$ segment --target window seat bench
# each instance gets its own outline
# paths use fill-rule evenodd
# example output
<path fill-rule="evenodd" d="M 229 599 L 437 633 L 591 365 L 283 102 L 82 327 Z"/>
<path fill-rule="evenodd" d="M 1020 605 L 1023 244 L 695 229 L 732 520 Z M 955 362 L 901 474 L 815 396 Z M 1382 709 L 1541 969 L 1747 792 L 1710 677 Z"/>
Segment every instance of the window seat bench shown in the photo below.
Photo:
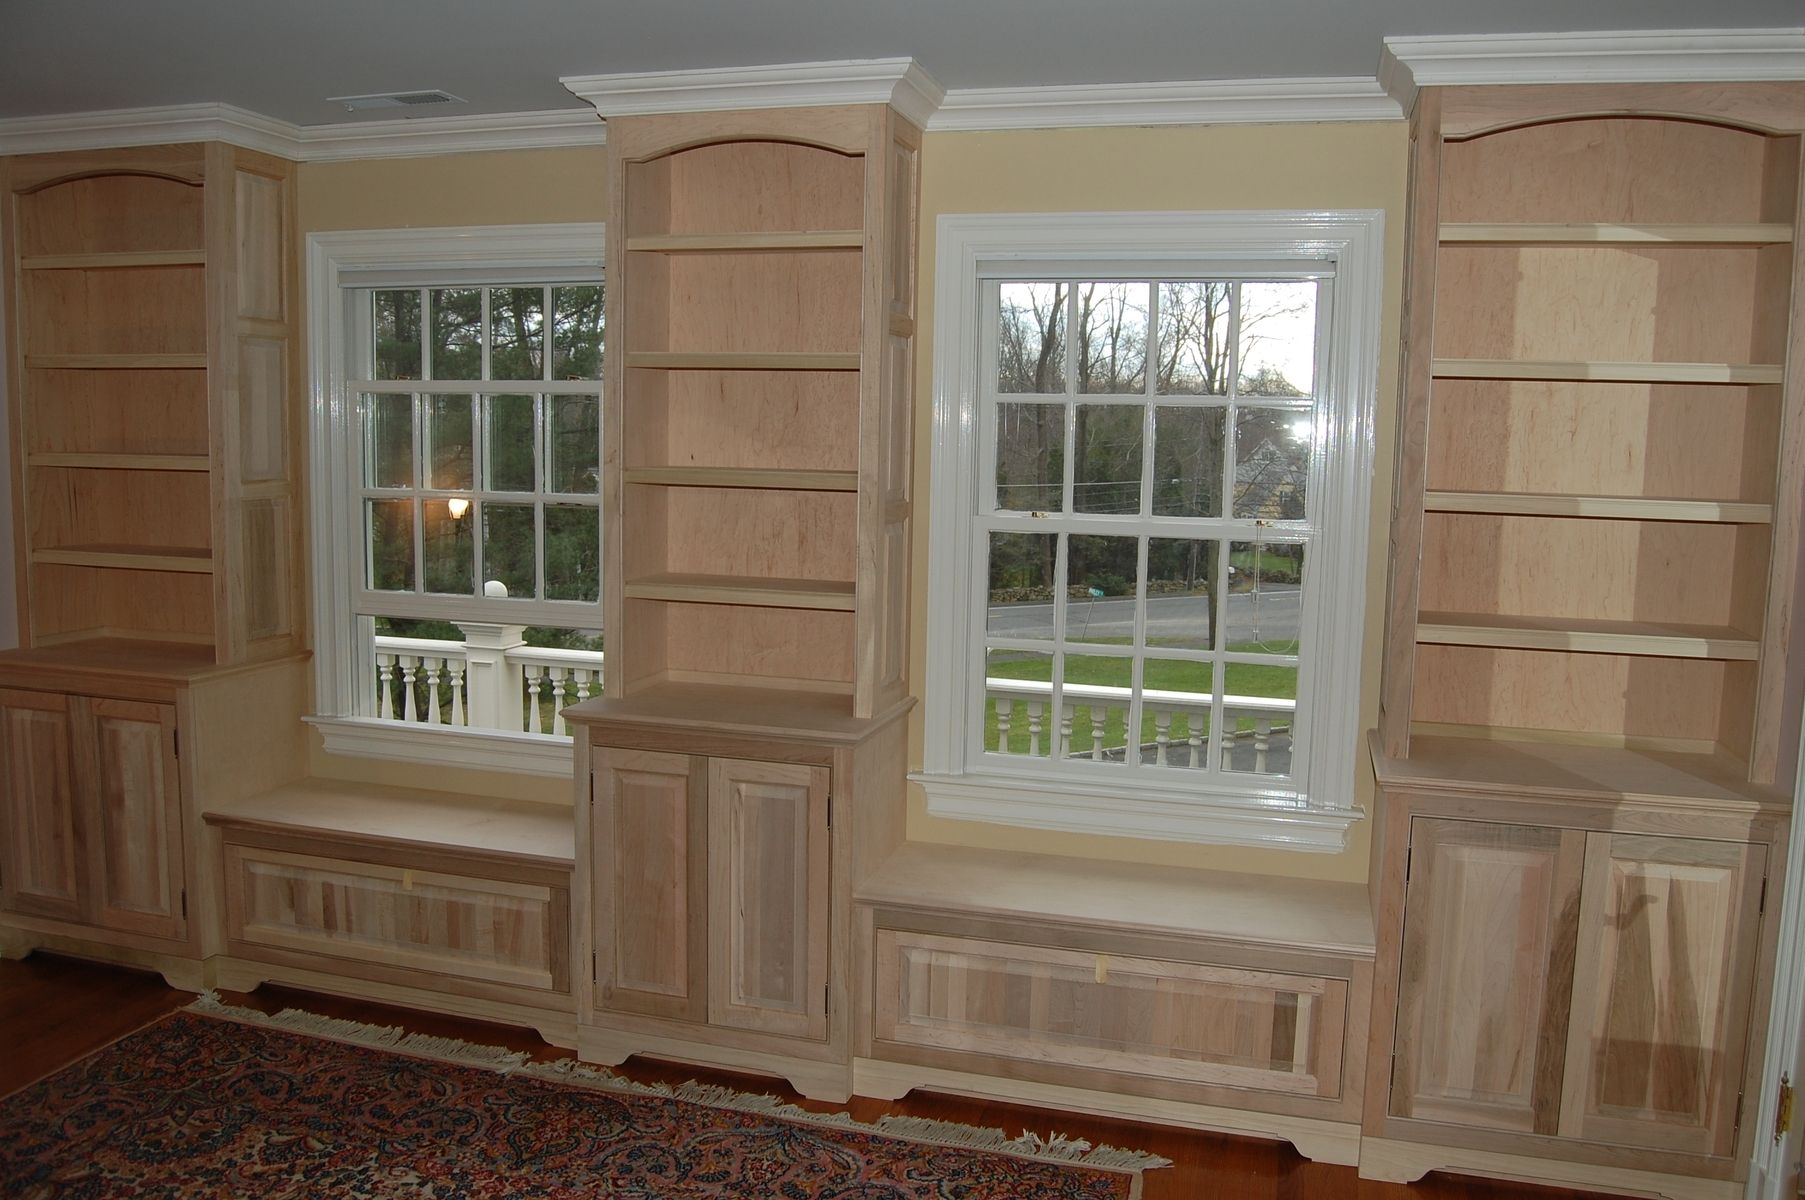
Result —
<path fill-rule="evenodd" d="M 205 813 L 225 944 L 212 973 L 219 986 L 239 991 L 272 982 L 532 1027 L 553 1044 L 574 1045 L 575 1027 L 570 972 L 570 901 L 575 825 L 569 807 L 313 778 L 302 780 Z"/>
<path fill-rule="evenodd" d="M 1357 1163 L 1374 949 L 1373 925 L 1365 886 L 907 842 L 866 879 L 855 894 L 856 981 L 855 1070 L 856 1093 L 893 1098 L 919 1087 L 1291 1141 L 1307 1158 Z"/>

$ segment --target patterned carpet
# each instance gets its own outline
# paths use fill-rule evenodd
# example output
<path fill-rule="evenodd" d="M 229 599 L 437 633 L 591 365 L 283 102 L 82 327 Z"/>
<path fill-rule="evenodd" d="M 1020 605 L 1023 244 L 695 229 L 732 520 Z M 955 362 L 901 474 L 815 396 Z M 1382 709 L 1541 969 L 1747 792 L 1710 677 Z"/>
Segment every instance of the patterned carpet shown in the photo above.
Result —
<path fill-rule="evenodd" d="M 570 1064 L 529 1066 L 523 1056 L 294 1014 L 273 1018 L 213 1006 L 213 1012 L 178 1012 L 0 1101 L 0 1196 L 33 1200 L 140 1198 L 446 1198 L 765 1197 L 799 1200 L 1123 1200 L 1138 1194 L 1139 1170 L 1164 1160 L 1057 1138 L 1005 1140 L 1000 1132 L 904 1120 L 882 1127 L 858 1125 L 845 1116 L 819 1118 L 770 1100 L 710 1088 L 652 1089 Z M 335 1041 L 279 1027 L 309 1022 Z"/>

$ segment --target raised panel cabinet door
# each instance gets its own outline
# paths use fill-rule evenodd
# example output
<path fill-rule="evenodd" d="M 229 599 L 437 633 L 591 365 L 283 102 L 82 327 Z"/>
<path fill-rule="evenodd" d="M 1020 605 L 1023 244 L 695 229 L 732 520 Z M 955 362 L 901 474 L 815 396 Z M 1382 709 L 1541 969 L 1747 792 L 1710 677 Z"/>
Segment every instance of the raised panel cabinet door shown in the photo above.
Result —
<path fill-rule="evenodd" d="M 1584 847 L 1584 832 L 1420 817 L 1412 822 L 1390 1110 L 1397 1117 L 1516 1132 L 1554 1134 L 1557 1130 Z"/>
<path fill-rule="evenodd" d="M 0 767 L 3 771 L 4 847 L 0 849 L 0 902 L 10 911 L 71 920 L 82 920 L 81 850 L 77 832 L 71 766 L 71 729 L 68 697 L 52 693 L 0 690 Z"/>
<path fill-rule="evenodd" d="M 828 837 L 829 771 L 823 767 L 716 759 L 709 763 L 709 1021 L 714 1024 L 815 1040 L 827 1037 Z"/>
<path fill-rule="evenodd" d="M 599 1009 L 702 1021 L 706 1019 L 706 760 L 686 755 L 595 747 L 593 759 L 593 879 L 596 961 L 596 1004 Z"/>
<path fill-rule="evenodd" d="M 1766 848 L 1736 843 L 1598 832 L 1589 835 L 1561 1134 L 1596 1141 L 1713 1155 L 1732 1154 L 1755 964 Z"/>
<path fill-rule="evenodd" d="M 161 937 L 181 938 L 186 932 L 184 853 L 174 711 L 171 705 L 93 698 L 76 698 L 74 712 L 75 751 L 73 759 L 87 852 L 89 920 L 103 927 Z"/>

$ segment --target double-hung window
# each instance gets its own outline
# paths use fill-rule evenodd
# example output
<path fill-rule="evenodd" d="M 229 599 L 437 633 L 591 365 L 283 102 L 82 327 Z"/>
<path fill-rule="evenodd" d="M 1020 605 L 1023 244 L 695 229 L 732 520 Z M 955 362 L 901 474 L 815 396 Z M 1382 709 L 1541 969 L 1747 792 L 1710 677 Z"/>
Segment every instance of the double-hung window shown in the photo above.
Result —
<path fill-rule="evenodd" d="M 318 333 L 315 347 L 314 471 L 320 719 L 329 750 L 567 771 L 568 748 L 532 743 L 562 736 L 559 708 L 599 691 L 602 671 L 601 564 L 601 379 L 605 337 L 600 227 L 560 226 L 315 235 L 310 241 L 310 292 Z"/>
<path fill-rule="evenodd" d="M 1359 213 L 942 218 L 930 592 L 944 601 L 930 612 L 928 743 L 923 782 L 934 812 L 1027 825 L 1200 840 L 1339 847 L 1351 809 L 1378 311 L 1378 217 Z"/>

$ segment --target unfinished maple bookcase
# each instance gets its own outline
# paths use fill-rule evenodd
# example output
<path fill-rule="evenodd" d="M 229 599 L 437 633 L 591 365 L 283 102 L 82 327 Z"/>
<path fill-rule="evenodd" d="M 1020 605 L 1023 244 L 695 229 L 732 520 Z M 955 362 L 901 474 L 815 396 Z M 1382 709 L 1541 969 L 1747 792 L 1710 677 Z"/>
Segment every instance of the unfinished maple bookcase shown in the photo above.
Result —
<path fill-rule="evenodd" d="M 46 944 L 91 948 L 153 964 L 192 982 L 191 963 L 211 950 L 211 913 L 199 872 L 202 805 L 270 786 L 298 769 L 297 722 L 304 702 L 291 393 L 296 287 L 290 259 L 294 226 L 292 164 L 220 143 L 11 157 L 0 163 L 0 229 L 9 342 L 8 375 L 21 648 L 0 655 L 1 737 L 9 853 L 0 869 L 0 920 L 11 953 Z"/>
<path fill-rule="evenodd" d="M 606 697 L 566 711 L 578 739 L 578 908 L 593 977 L 579 991 L 579 1052 L 608 1063 L 636 1052 L 783 1073 L 807 1095 L 843 1099 L 851 1091 L 849 949 L 851 887 L 900 837 L 904 757 L 917 173 L 920 130 L 886 104 L 609 117 L 610 205 L 604 588 L 610 654 Z"/>
<path fill-rule="evenodd" d="M 1362 1172 L 1406 1179 L 1438 1166 L 1698 1196 L 1736 1193 L 1755 1134 L 1740 1118 L 1745 1075 L 1759 1059 L 1774 932 L 1762 913 L 1782 862 L 1799 725 L 1796 596 L 1805 467 L 1797 244 L 1805 85 L 1627 85 L 1427 88 L 1415 104 L 1404 388 L 1382 709 L 1373 755 L 1384 798 L 1375 852 L 1379 949 Z"/>

